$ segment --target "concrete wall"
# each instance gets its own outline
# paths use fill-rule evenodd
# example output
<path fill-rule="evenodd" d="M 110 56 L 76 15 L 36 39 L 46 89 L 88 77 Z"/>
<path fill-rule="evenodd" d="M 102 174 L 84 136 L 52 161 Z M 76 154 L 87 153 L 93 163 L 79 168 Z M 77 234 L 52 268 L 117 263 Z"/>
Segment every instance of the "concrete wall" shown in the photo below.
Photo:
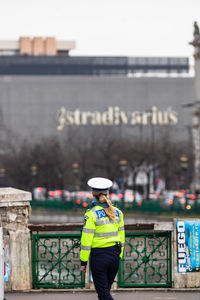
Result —
<path fill-rule="evenodd" d="M 30 230 L 28 229 L 28 225 L 30 210 L 31 193 L 11 188 L 0 188 L 0 211 L 3 230 L 3 234 L 5 243 L 5 262 L 9 264 L 10 270 L 10 276 L 8 282 L 5 283 L 5 290 L 8 291 L 23 290 L 27 290 L 31 289 L 32 285 L 32 270 L 31 263 L 32 265 L 31 250 L 31 239 Z"/>

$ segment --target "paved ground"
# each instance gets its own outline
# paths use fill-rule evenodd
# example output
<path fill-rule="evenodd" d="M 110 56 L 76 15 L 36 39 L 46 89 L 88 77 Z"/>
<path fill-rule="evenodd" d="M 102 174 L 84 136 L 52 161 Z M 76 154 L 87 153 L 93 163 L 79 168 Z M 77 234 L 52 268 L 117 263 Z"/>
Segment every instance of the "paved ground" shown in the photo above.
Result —
<path fill-rule="evenodd" d="M 118 292 L 113 291 L 112 295 L 115 300 L 189 300 L 200 300 L 200 290 L 198 291 L 177 292 L 173 291 L 144 291 L 146 292 L 140 291 L 116 291 Z M 57 292 L 59 293 L 51 292 L 48 293 L 46 292 L 41 293 L 39 292 L 30 293 L 6 293 L 5 296 L 6 300 L 97 300 L 96 293 L 92 292 Z"/>

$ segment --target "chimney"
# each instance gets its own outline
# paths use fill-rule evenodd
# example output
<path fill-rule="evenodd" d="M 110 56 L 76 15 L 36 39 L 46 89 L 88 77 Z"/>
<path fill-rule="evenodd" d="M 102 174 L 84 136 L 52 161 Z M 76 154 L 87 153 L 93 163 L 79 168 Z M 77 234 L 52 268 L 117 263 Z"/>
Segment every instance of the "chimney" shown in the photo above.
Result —
<path fill-rule="evenodd" d="M 45 54 L 44 47 L 44 41 L 42 37 L 34 37 L 32 41 L 32 55 L 43 55 Z"/>
<path fill-rule="evenodd" d="M 31 55 L 32 53 L 31 45 L 31 41 L 30 37 L 21 37 L 19 40 L 19 54 L 22 55 Z"/>
<path fill-rule="evenodd" d="M 45 50 L 45 55 L 56 55 L 57 53 L 57 46 L 56 39 L 53 37 L 47 37 L 45 40 L 44 44 L 45 48 L 44 46 Z"/>

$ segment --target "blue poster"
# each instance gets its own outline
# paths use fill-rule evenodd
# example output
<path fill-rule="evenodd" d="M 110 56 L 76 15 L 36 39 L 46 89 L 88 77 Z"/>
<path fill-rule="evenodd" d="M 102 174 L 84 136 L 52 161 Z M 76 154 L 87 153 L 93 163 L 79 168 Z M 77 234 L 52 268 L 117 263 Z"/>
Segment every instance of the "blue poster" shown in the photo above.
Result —
<path fill-rule="evenodd" d="M 8 282 L 8 281 L 10 274 L 10 269 L 9 264 L 5 263 L 5 271 L 4 278 L 4 282 Z"/>
<path fill-rule="evenodd" d="M 194 272 L 199 272 L 200 270 L 200 220 L 186 220 L 182 221 L 176 221 L 177 243 L 177 265 L 178 271 L 179 273 Z"/>

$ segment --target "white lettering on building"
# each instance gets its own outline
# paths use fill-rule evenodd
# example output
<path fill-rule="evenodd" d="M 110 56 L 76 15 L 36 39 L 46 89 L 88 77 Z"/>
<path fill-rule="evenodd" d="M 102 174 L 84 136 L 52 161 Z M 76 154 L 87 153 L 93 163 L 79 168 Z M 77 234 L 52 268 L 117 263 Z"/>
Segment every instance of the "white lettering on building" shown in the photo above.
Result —
<path fill-rule="evenodd" d="M 131 111 L 126 112 L 121 110 L 118 106 L 112 107 L 111 106 L 105 111 L 101 112 L 97 111 L 92 112 L 84 111 L 80 111 L 78 108 L 74 111 L 68 111 L 65 107 L 61 107 L 58 112 L 57 122 L 58 120 L 57 130 L 62 131 L 65 126 L 76 125 L 76 126 L 95 125 L 116 126 L 121 125 L 133 125 L 131 126 L 141 125 L 145 126 L 152 125 L 176 125 L 178 122 L 178 116 L 177 112 L 169 108 L 165 111 L 161 111 L 154 105 L 150 111 L 135 111 L 129 112 Z"/>

